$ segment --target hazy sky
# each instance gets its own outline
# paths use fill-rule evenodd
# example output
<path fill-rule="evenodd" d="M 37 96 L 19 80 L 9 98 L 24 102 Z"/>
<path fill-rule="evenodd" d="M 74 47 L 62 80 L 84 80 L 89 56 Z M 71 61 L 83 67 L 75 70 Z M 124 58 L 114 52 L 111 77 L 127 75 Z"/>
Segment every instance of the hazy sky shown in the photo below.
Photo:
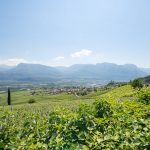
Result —
<path fill-rule="evenodd" d="M 49 65 L 69 65 L 77 63 L 93 63 L 110 62 L 119 64 L 132 63 L 144 67 L 150 67 L 150 0 L 0 0 L 0 64 L 14 65 L 21 62 L 34 63 L 39 63 Z"/>

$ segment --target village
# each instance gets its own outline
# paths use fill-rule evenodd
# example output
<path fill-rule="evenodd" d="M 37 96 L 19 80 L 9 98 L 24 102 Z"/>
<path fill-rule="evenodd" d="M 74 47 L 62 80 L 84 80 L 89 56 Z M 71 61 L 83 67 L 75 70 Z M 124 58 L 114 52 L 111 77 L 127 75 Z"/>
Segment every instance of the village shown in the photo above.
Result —
<path fill-rule="evenodd" d="M 42 88 L 38 90 L 31 90 L 31 95 L 40 95 L 44 92 L 46 94 L 48 94 L 53 95 L 62 93 L 73 94 L 77 96 L 82 96 L 86 95 L 91 92 L 97 92 L 97 90 L 101 87 L 79 87 L 74 86 L 72 87 L 66 87 L 58 88 L 60 87 L 56 88 Z M 30 90 L 29 88 L 28 90 Z"/>

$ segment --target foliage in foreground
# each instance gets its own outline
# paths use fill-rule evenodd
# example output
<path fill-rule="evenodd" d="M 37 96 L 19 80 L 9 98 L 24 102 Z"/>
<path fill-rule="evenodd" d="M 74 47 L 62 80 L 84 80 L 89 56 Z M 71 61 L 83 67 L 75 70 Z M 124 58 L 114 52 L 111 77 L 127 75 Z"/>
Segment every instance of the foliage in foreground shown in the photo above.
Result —
<path fill-rule="evenodd" d="M 74 113 L 63 108 L 59 110 L 51 112 L 45 114 L 41 112 L 35 113 L 29 113 L 21 110 L 13 111 L 5 111 L 1 112 L 0 119 L 0 147 L 7 149 L 48 149 L 68 150 L 81 149 L 89 150 L 102 149 L 141 149 L 141 150 L 150 148 L 150 111 L 149 106 L 144 104 L 126 101 L 127 102 L 117 103 L 112 100 L 108 101 L 103 100 L 99 100 L 92 105 L 83 105 Z"/>
<path fill-rule="evenodd" d="M 150 91 L 145 90 L 141 90 L 138 94 L 138 101 L 143 103 L 147 105 L 149 105 L 150 103 Z"/>

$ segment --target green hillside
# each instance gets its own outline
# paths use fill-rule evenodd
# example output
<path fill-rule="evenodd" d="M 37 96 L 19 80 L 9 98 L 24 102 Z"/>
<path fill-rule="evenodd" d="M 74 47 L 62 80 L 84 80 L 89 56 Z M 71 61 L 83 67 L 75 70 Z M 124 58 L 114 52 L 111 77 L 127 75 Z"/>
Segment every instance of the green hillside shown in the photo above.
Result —
<path fill-rule="evenodd" d="M 148 76 L 147 76 L 143 78 L 139 78 L 143 83 L 150 84 L 150 75 Z"/>
<path fill-rule="evenodd" d="M 63 93 L 57 95 L 50 95 L 44 92 L 46 91 L 36 91 L 35 96 L 31 95 L 31 91 L 16 92 L 12 93 L 13 106 L 0 106 L 0 145 L 1 149 L 17 149 L 45 150 L 49 149 L 56 150 L 74 150 L 78 149 L 85 150 L 113 149 L 128 150 L 148 150 L 150 147 L 150 105 L 144 103 L 146 94 L 146 100 L 150 102 L 150 87 L 145 87 L 141 89 L 141 91 L 134 89 L 128 85 L 127 86 L 117 87 L 116 88 L 99 90 L 96 92 L 90 92 L 86 95 L 77 97 L 75 95 Z M 5 105 L 6 93 L 0 94 L 1 101 L 1 105 Z M 29 98 L 35 98 L 36 103 L 32 104 L 28 104 Z M 139 97 L 142 93 L 145 97 Z"/>
<path fill-rule="evenodd" d="M 36 103 L 31 105 L 47 104 L 58 103 L 58 105 L 62 104 L 63 105 L 66 101 L 66 103 L 70 102 L 73 103 L 79 101 L 89 102 L 90 101 L 94 101 L 95 97 L 107 92 L 110 89 L 99 89 L 98 91 L 94 92 L 95 91 L 89 92 L 87 92 L 87 95 L 83 96 L 77 96 L 74 94 L 69 94 L 66 92 L 61 93 L 57 94 L 52 94 L 47 91 L 43 89 L 39 89 L 41 90 L 22 91 L 19 91 L 11 92 L 12 105 L 14 106 L 17 105 L 22 105 L 22 104 L 26 105 L 27 104 L 28 106 L 28 101 L 34 99 Z M 0 94 L 0 106 L 6 106 L 7 104 L 7 93 L 5 92 Z"/>

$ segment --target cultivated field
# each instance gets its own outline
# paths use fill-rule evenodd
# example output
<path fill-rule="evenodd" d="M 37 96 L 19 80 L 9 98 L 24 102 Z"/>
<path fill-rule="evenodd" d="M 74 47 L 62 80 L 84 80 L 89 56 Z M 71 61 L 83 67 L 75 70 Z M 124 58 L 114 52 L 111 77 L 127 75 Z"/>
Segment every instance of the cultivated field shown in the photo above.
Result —
<path fill-rule="evenodd" d="M 11 93 L 12 99 L 12 106 L 6 106 L 7 93 L 0 94 L 0 145 L 1 149 L 35 149 L 44 150 L 48 149 L 69 150 L 83 149 L 87 150 L 104 149 L 123 149 L 127 150 L 138 149 L 150 149 L 150 107 L 149 103 L 150 95 L 150 88 L 148 87 L 144 88 L 139 91 L 138 89 L 134 89 L 128 85 L 126 86 L 118 87 L 110 89 L 106 89 L 90 92 L 83 96 L 77 96 L 73 94 L 62 93 L 53 95 L 41 90 L 32 91 L 25 91 L 13 92 Z M 35 103 L 29 103 L 29 100 L 34 100 Z"/>

